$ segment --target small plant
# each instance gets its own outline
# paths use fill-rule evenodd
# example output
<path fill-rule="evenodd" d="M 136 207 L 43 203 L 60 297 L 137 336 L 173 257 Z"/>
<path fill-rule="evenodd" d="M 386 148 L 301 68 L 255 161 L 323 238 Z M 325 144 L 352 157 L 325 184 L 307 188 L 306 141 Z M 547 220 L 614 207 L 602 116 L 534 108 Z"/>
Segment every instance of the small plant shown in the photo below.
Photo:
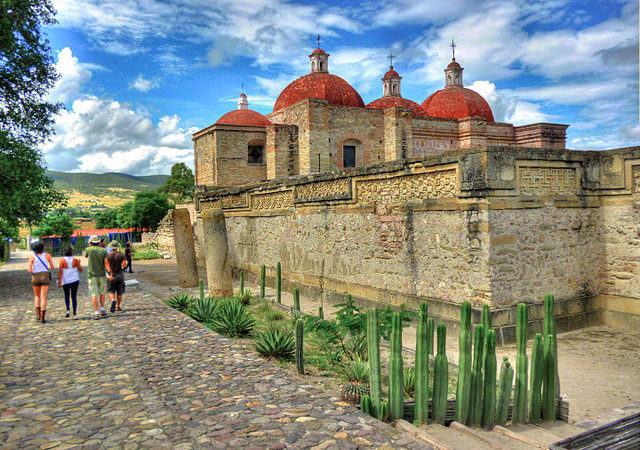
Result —
<path fill-rule="evenodd" d="M 261 356 L 268 357 L 272 357 L 286 361 L 293 359 L 295 352 L 295 339 L 292 331 L 284 330 L 283 328 L 271 325 L 265 330 L 261 332 L 256 336 L 255 349 Z"/>
<path fill-rule="evenodd" d="M 365 360 L 368 358 L 368 347 L 367 342 L 366 335 L 362 334 L 355 335 L 350 335 L 345 338 L 342 345 L 345 354 L 349 359 L 353 360 L 359 358 Z"/>
<path fill-rule="evenodd" d="M 281 303 L 282 277 L 281 279 L 281 263 L 277 261 L 276 273 L 277 271 L 276 280 L 276 299 L 278 303 Z"/>
<path fill-rule="evenodd" d="M 279 310 L 275 309 L 277 310 L 272 310 L 268 313 L 267 317 L 269 321 L 280 321 L 284 319 L 285 317 L 283 311 Z"/>
<path fill-rule="evenodd" d="M 404 394 L 409 397 L 414 397 L 415 389 L 415 367 L 405 367 L 403 372 Z"/>
<path fill-rule="evenodd" d="M 343 374 L 347 381 L 343 388 L 342 395 L 343 400 L 352 404 L 359 404 L 362 396 L 365 395 L 369 395 L 369 388 L 368 384 L 369 378 L 369 369 L 368 362 L 359 358 L 357 358 L 348 362 L 343 369 Z"/>
<path fill-rule="evenodd" d="M 263 313 L 268 313 L 273 310 L 272 309 L 271 304 L 268 302 L 263 302 L 265 301 L 261 302 L 257 309 L 259 311 Z"/>
<path fill-rule="evenodd" d="M 188 309 L 185 310 L 186 313 L 195 320 L 199 322 L 207 323 L 213 321 L 216 316 L 216 311 L 218 304 L 217 300 L 212 297 L 204 297 L 195 300 Z"/>
<path fill-rule="evenodd" d="M 248 288 L 247 290 L 240 291 L 240 293 L 236 295 L 236 299 L 245 306 L 250 304 L 251 302 L 252 296 L 251 292 Z"/>
<path fill-rule="evenodd" d="M 188 309 L 195 300 L 196 299 L 185 293 L 180 294 L 176 294 L 166 303 L 171 307 L 176 309 L 179 311 L 183 312 Z"/>
<path fill-rule="evenodd" d="M 231 300 L 223 303 L 219 307 L 215 318 L 210 324 L 212 329 L 228 337 L 244 337 L 251 334 L 255 321 L 253 317 L 248 312 L 243 304 L 235 300 Z"/>
<path fill-rule="evenodd" d="M 240 272 L 240 289 L 239 287 L 240 294 L 243 294 L 244 292 L 244 272 L 242 269 Z"/>
<path fill-rule="evenodd" d="M 300 302 L 300 294 L 299 289 L 300 288 L 296 287 L 293 292 L 293 308 L 298 311 L 301 311 Z"/>

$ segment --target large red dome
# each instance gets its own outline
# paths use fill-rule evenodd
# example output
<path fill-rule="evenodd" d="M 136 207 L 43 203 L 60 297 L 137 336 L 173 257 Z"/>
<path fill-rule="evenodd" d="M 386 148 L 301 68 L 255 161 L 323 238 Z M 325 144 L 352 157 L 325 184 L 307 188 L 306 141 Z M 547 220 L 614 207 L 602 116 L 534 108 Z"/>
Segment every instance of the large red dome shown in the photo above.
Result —
<path fill-rule="evenodd" d="M 274 112 L 309 98 L 326 99 L 330 105 L 339 106 L 364 107 L 364 103 L 361 97 L 355 89 L 344 80 L 338 76 L 324 72 L 314 72 L 299 78 L 287 86 L 280 94 L 274 106 Z"/>
<path fill-rule="evenodd" d="M 421 105 L 426 115 L 433 117 L 439 117 L 459 119 L 469 117 L 479 116 L 493 122 L 494 118 L 490 107 L 486 101 L 481 95 L 474 91 L 460 86 L 450 86 L 436 92 L 427 98 Z"/>
<path fill-rule="evenodd" d="M 271 123 L 268 119 L 261 114 L 259 112 L 247 109 L 236 109 L 225 114 L 214 124 L 219 125 L 255 126 L 265 127 Z"/>
<path fill-rule="evenodd" d="M 388 96 L 377 99 L 366 105 L 367 108 L 376 109 L 385 109 L 393 107 L 403 107 L 410 108 L 413 114 L 419 116 L 425 115 L 424 111 L 421 106 L 417 103 L 411 100 L 400 97 L 396 97 Z"/>

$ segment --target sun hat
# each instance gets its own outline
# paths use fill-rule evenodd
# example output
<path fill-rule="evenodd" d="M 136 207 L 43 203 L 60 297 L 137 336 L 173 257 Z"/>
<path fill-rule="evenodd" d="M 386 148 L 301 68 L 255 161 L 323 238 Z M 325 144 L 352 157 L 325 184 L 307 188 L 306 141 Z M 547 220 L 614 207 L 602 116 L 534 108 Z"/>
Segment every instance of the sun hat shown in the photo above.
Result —
<path fill-rule="evenodd" d="M 120 244 L 117 240 L 113 240 L 108 244 L 108 248 L 109 247 L 112 249 L 120 248 Z"/>
<path fill-rule="evenodd" d="M 99 244 L 101 240 L 97 235 L 91 235 L 89 239 L 89 243 L 94 244 Z"/>

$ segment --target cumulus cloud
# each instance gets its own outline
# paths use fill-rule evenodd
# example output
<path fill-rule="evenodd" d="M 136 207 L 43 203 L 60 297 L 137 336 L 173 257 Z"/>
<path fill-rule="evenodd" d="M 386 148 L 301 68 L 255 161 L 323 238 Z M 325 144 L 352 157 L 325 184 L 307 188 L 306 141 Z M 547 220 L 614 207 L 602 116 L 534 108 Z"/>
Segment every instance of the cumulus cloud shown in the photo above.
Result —
<path fill-rule="evenodd" d="M 93 64 L 81 64 L 76 56 L 74 57 L 70 48 L 66 47 L 57 52 L 57 61 L 55 65 L 56 71 L 60 77 L 54 86 L 49 92 L 49 100 L 53 102 L 60 102 L 65 103 L 72 99 L 79 91 L 83 85 L 91 79 L 92 75 L 91 69 L 96 69 L 101 67 Z"/>
<path fill-rule="evenodd" d="M 501 91 L 496 88 L 495 84 L 485 80 L 474 82 L 469 88 L 477 92 L 485 98 L 489 104 L 494 115 L 494 119 L 498 122 L 512 123 L 515 125 L 521 125 L 542 122 L 549 122 L 552 117 L 541 111 L 541 105 L 534 103 L 521 100 L 517 95 L 512 92 L 506 91 Z"/>
<path fill-rule="evenodd" d="M 158 80 L 154 79 L 147 79 L 141 74 L 139 74 L 135 81 L 130 84 L 130 88 L 135 89 L 141 92 L 147 92 L 152 89 L 158 88 L 160 84 Z"/>

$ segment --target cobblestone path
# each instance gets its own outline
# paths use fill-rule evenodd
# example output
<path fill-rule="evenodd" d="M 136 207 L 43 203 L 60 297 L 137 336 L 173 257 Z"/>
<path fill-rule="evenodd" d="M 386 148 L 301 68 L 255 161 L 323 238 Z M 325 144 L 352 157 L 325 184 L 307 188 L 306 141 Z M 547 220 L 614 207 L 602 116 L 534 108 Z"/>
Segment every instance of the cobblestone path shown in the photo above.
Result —
<path fill-rule="evenodd" d="M 202 448 L 425 448 L 408 436 L 347 406 L 340 406 L 336 395 L 292 376 L 231 340 L 227 340 L 165 305 L 141 284 L 125 294 L 124 311 L 98 321 L 91 320 L 85 278 L 79 292 L 79 321 L 65 319 L 62 289 L 52 288 L 47 312 L 48 324 L 40 324 L 35 321 L 31 288 L 24 258 L 17 258 L 0 269 L 0 448 L 18 448 Z"/>

